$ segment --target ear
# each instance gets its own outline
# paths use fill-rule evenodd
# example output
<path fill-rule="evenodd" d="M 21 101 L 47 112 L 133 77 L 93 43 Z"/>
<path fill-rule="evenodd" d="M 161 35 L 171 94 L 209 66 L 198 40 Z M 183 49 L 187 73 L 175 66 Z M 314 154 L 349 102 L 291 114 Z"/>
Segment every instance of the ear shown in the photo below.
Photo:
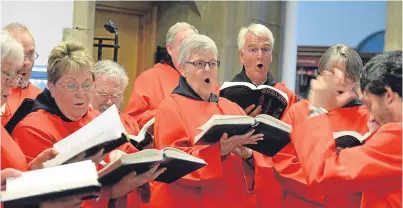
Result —
<path fill-rule="evenodd" d="M 240 50 L 239 51 L 239 55 L 241 64 L 244 64 L 244 53 L 242 49 Z"/>
<path fill-rule="evenodd" d="M 384 95 L 384 98 L 387 104 L 392 104 L 390 103 L 394 102 L 397 97 L 395 96 L 397 96 L 395 92 L 393 92 L 391 88 L 388 86 L 386 86 L 385 89 L 386 91 Z"/>
<path fill-rule="evenodd" d="M 48 82 L 47 84 L 47 88 L 48 88 L 50 93 L 53 98 L 54 96 L 52 95 L 56 92 L 54 92 L 55 88 L 55 85 L 52 83 Z"/>
<path fill-rule="evenodd" d="M 183 77 L 186 77 L 186 73 L 185 64 L 181 63 L 179 63 L 179 71 Z"/>
<path fill-rule="evenodd" d="M 166 46 L 167 51 L 170 56 L 171 56 L 172 52 L 172 45 L 169 43 L 167 43 Z"/>

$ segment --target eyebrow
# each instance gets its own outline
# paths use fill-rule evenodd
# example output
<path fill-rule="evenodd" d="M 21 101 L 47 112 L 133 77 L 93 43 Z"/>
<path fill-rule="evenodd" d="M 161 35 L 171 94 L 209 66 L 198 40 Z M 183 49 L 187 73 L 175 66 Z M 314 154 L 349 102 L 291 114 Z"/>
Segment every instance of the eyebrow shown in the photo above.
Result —
<path fill-rule="evenodd" d="M 67 79 L 69 79 L 73 80 L 77 82 L 77 80 L 76 79 L 71 77 L 67 77 Z M 84 80 L 84 82 L 89 81 L 87 80 L 91 80 L 91 78 L 87 78 L 89 79 Z"/>

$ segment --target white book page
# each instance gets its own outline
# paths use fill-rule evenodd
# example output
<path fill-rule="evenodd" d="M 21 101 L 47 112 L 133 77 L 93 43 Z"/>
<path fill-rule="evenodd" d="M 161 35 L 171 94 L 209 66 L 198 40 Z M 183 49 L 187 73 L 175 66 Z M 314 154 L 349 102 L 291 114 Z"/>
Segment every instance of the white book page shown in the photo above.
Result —
<path fill-rule="evenodd" d="M 241 119 L 250 118 L 250 117 L 242 115 L 213 115 L 208 121 L 201 126 L 196 129 L 201 130 L 203 130 L 202 131 L 207 129 L 211 127 L 214 122 L 215 121 L 222 120 L 220 121 L 224 120 L 237 119 Z"/>
<path fill-rule="evenodd" d="M 229 87 L 234 86 L 244 86 L 248 87 L 253 90 L 256 89 L 256 86 L 248 82 L 225 82 L 221 85 L 220 90 L 222 90 Z"/>
<path fill-rule="evenodd" d="M 339 137 L 348 135 L 352 136 L 356 138 L 362 143 L 369 135 L 367 132 L 365 135 L 358 134 L 360 133 L 353 131 L 340 131 L 338 132 L 334 132 L 333 134 L 333 138 L 335 139 Z"/>
<path fill-rule="evenodd" d="M 54 144 L 54 147 L 60 154 L 69 152 L 76 148 L 81 146 L 86 143 L 91 143 L 91 139 L 95 143 L 99 144 L 102 143 L 119 138 L 122 133 L 127 133 L 120 119 L 118 110 L 114 104 L 108 109 L 89 123 L 69 136 Z"/>
<path fill-rule="evenodd" d="M 25 172 L 24 171 L 20 177 L 12 178 L 8 178 L 6 184 L 6 192 L 12 193 L 16 193 L 27 192 L 31 195 L 42 193 L 47 193 L 60 190 L 70 189 L 75 187 L 79 187 L 91 185 L 97 185 L 99 184 L 97 180 L 98 178 L 96 167 L 94 163 L 90 159 L 85 161 L 43 169 Z"/>

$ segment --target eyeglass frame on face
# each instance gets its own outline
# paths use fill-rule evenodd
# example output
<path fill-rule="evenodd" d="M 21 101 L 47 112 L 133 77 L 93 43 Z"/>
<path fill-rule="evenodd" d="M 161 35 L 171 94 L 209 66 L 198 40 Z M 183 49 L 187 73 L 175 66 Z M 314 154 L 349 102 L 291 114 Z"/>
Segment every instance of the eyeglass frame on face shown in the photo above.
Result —
<path fill-rule="evenodd" d="M 36 51 L 32 51 L 34 52 L 31 52 L 27 54 L 24 53 L 24 60 L 27 59 L 32 61 L 37 59 L 39 56 L 39 55 Z M 33 58 L 30 58 L 31 57 Z"/>
<path fill-rule="evenodd" d="M 184 63 L 188 64 L 192 64 L 193 65 L 195 69 L 200 70 L 202 69 L 205 70 L 208 63 L 210 69 L 214 69 L 212 70 L 219 68 L 220 64 L 220 61 L 216 60 L 217 61 L 211 61 L 207 62 L 202 60 L 197 60 L 192 62 L 188 61 Z M 216 67 L 211 67 L 213 62 L 216 62 Z M 196 65 L 199 64 L 198 63 L 203 65 Z"/>
<path fill-rule="evenodd" d="M 76 84 L 71 84 L 69 85 L 74 85 L 75 87 L 75 89 L 69 89 L 65 87 L 70 84 L 68 83 L 63 84 L 59 82 L 56 82 L 56 84 L 61 86 L 64 90 L 70 92 L 77 92 L 81 85 L 82 90 L 87 92 L 91 91 L 95 89 L 95 83 L 90 84 L 88 83 L 84 83 L 80 85 Z M 85 86 L 86 84 L 92 86 L 91 88 L 85 87 L 84 88 L 84 84 Z"/>
<path fill-rule="evenodd" d="M 124 92 L 120 90 L 115 91 L 113 94 L 108 93 L 98 92 L 98 90 L 95 90 L 95 91 L 97 95 L 102 97 L 103 100 L 107 100 L 107 99 L 111 98 L 111 100 L 113 100 L 121 102 L 124 98 Z M 122 94 L 120 96 L 116 96 L 116 93 L 119 92 Z"/>
<path fill-rule="evenodd" d="M 254 47 L 252 48 L 247 48 L 247 52 L 250 54 L 256 55 L 259 52 L 257 51 L 261 51 L 262 55 L 268 55 L 272 53 L 272 49 L 270 47 L 264 48 L 258 48 Z"/>

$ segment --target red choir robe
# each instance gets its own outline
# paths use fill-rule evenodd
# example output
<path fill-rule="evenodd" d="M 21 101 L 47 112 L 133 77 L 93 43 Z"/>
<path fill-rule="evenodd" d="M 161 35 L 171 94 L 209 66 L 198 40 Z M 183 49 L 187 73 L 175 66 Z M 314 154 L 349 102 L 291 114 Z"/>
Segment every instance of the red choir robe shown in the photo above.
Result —
<path fill-rule="evenodd" d="M 332 134 L 336 125 L 330 115 L 320 115 L 303 121 L 294 125 L 291 135 L 292 141 L 308 186 L 319 193 L 326 196 L 335 195 L 340 196 L 357 192 L 362 192 L 361 208 L 402 207 L 402 123 L 400 122 L 386 124 L 382 126 L 367 139 L 363 145 L 351 148 L 343 149 L 337 154 L 335 150 L 335 143 Z M 359 119 L 350 118 L 356 122 L 350 122 L 350 125 L 354 125 Z"/>
<path fill-rule="evenodd" d="M 43 93 L 39 94 L 35 101 L 35 102 L 40 103 L 42 107 L 34 111 L 30 112 L 21 120 L 17 123 L 12 132 L 12 136 L 20 147 L 25 156 L 27 161 L 31 161 L 33 159 L 40 153 L 46 149 L 52 148 L 54 143 L 58 142 L 79 129 L 88 123 L 93 119 L 100 114 L 99 112 L 90 108 L 86 114 L 78 121 L 71 121 L 62 114 L 51 96 L 49 91 L 46 88 Z M 92 200 L 83 203 L 82 207 L 107 207 L 108 205 L 110 193 L 110 187 L 102 187 L 100 200 L 96 202 Z"/>
<path fill-rule="evenodd" d="M 8 168 L 11 168 L 16 169 L 22 171 L 26 171 L 28 170 L 27 166 L 27 162 L 25 157 L 22 151 L 18 145 L 11 137 L 1 124 L 1 170 Z"/>
<path fill-rule="evenodd" d="M 42 90 L 29 83 L 27 87 L 22 89 L 23 88 L 13 88 L 11 91 L 9 96 L 5 107 L 5 111 L 1 118 L 1 123 L 5 126 L 12 116 L 14 114 L 25 98 L 35 99 L 37 95 L 41 93 L 43 91 Z"/>
<path fill-rule="evenodd" d="M 206 207 L 216 208 L 225 207 L 239 208 L 244 207 L 256 207 L 256 200 L 254 194 L 254 175 L 258 174 L 259 168 L 262 161 L 259 153 L 253 152 L 254 157 L 255 171 L 240 158 L 232 154 L 228 155 L 222 162 L 219 143 L 211 145 L 193 145 L 193 139 L 200 132 L 197 128 L 204 124 L 209 118 L 215 114 L 224 115 L 245 115 L 244 111 L 237 105 L 224 98 L 218 98 L 216 95 L 212 94 L 209 102 L 203 101 L 190 87 L 182 77 L 178 86 L 171 95 L 162 102 L 157 112 L 154 132 L 156 148 L 161 149 L 169 146 L 177 148 L 199 158 L 203 159 L 207 162 L 206 166 L 187 175 L 177 181 L 170 184 L 155 182 L 152 188 L 151 207 L 178 208 L 193 207 L 191 208 Z"/>
<path fill-rule="evenodd" d="M 261 155 L 264 161 L 264 164 L 256 177 L 256 181 L 255 190 L 257 199 L 258 207 L 263 208 L 275 208 L 281 206 L 283 191 L 281 186 L 275 176 L 276 174 L 273 168 L 273 163 L 272 158 L 267 156 Z M 283 114 L 283 118 L 288 110 L 294 103 L 298 102 L 298 97 L 282 83 L 276 82 L 276 81 L 270 72 L 267 74 L 267 78 L 263 85 L 268 85 L 276 88 L 287 94 L 288 98 L 288 104 Z M 248 82 L 254 84 L 249 78 L 246 74 L 245 68 L 243 68 L 241 72 L 236 75 L 230 82 Z"/>
<path fill-rule="evenodd" d="M 161 102 L 165 99 L 164 98 L 171 94 L 174 89 L 177 85 L 180 77 L 180 72 L 176 70 L 172 62 L 169 57 L 169 59 L 160 63 L 155 64 L 152 68 L 142 72 L 139 76 L 135 81 L 132 94 L 131 94 L 128 105 L 126 111 L 129 115 L 136 119 L 138 123 L 141 129 L 145 123 L 151 119 L 156 116 L 156 110 Z"/>
<path fill-rule="evenodd" d="M 361 193 L 340 194 L 323 196 L 310 190 L 306 185 L 305 175 L 301 168 L 296 152 L 292 143 L 290 143 L 277 154 L 273 158 L 275 170 L 277 171 L 279 180 L 282 184 L 284 191 L 284 196 L 282 204 L 282 207 L 300 207 L 304 208 L 325 207 L 329 208 L 333 207 L 354 208 L 360 207 Z M 331 129 L 333 132 L 344 131 L 354 131 L 363 134 L 367 133 L 369 130 L 367 124 L 369 116 L 365 108 L 356 103 L 357 104 L 352 103 L 347 107 L 331 110 L 328 114 Z M 283 121 L 293 126 L 305 120 L 309 115 L 309 102 L 305 100 L 292 106 L 283 119 Z"/>
<path fill-rule="evenodd" d="M 169 56 L 168 59 L 164 60 L 160 63 L 154 65 L 153 68 L 147 70 L 141 73 L 135 81 L 132 94 L 131 94 L 128 105 L 126 111 L 129 115 L 136 119 L 138 123 L 141 129 L 151 118 L 155 117 L 157 109 L 160 103 L 169 95 L 170 95 L 175 88 L 178 84 L 179 79 L 181 75 L 179 71 L 175 68 Z M 215 89 L 216 94 L 218 94 L 219 90 L 218 84 Z"/>

